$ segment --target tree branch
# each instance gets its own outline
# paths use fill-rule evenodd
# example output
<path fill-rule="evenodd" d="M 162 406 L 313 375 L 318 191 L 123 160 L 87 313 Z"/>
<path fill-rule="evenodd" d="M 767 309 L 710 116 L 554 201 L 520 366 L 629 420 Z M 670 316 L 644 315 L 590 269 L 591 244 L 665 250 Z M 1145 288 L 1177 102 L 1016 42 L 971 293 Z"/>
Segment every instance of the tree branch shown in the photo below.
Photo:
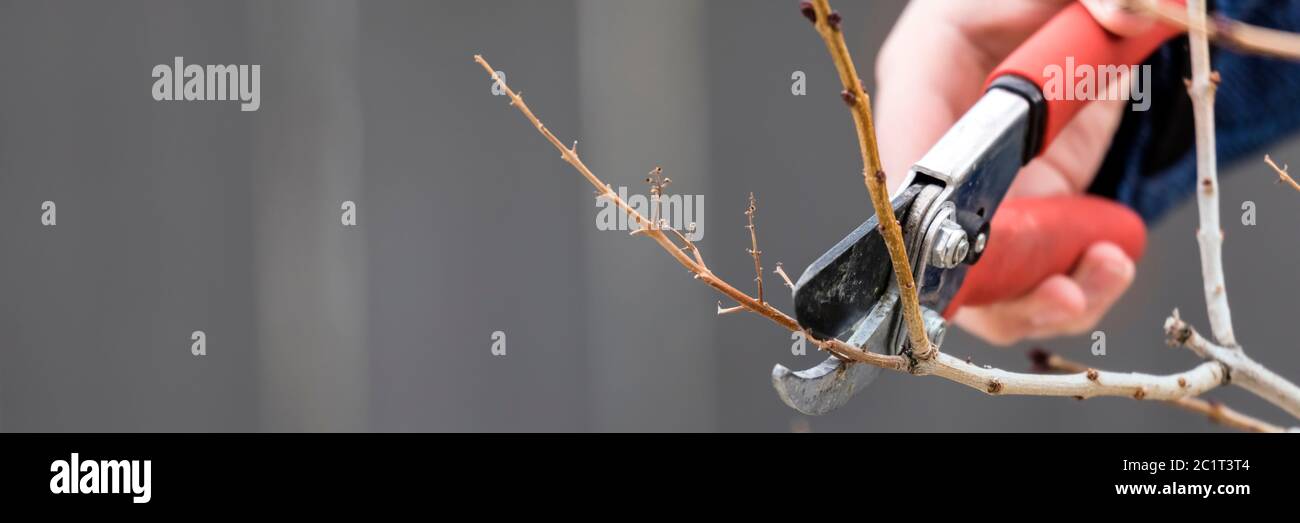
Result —
<path fill-rule="evenodd" d="M 791 279 L 786 273 L 783 268 L 781 263 L 779 261 L 773 271 L 780 276 L 784 283 L 789 289 L 794 290 L 794 284 Z"/>
<path fill-rule="evenodd" d="M 1205 18 L 1190 17 L 1184 7 L 1168 0 L 1122 0 L 1120 4 L 1130 10 L 1149 15 L 1164 23 L 1183 29 L 1192 34 L 1201 33 L 1219 43 L 1245 52 L 1293 60 L 1300 60 L 1300 35 L 1288 32 L 1251 25 L 1222 17 L 1215 17 L 1213 22 L 1207 22 Z"/>
<path fill-rule="evenodd" d="M 1275 171 L 1279 178 L 1278 182 L 1285 182 L 1297 191 L 1300 191 L 1300 186 L 1288 173 L 1288 166 L 1283 166 L 1279 167 L 1271 158 L 1269 155 L 1265 155 L 1264 161 Z"/>
<path fill-rule="evenodd" d="M 1165 327 L 1168 342 L 1172 345 L 1187 347 L 1203 359 L 1219 365 L 1225 379 L 1280 407 L 1300 419 L 1300 388 L 1249 358 L 1236 340 L 1233 330 L 1222 263 L 1223 232 L 1219 223 L 1219 192 L 1215 137 L 1214 96 L 1219 78 L 1210 68 L 1208 33 L 1202 29 L 1189 32 L 1192 78 L 1188 83 L 1188 91 L 1193 103 L 1195 127 L 1197 174 L 1197 197 L 1200 225 L 1197 231 L 1206 307 L 1216 344 L 1201 337 L 1193 328 L 1182 321 L 1176 309 L 1166 322 Z M 1186 11 L 1191 28 L 1206 28 L 1205 0 L 1187 0 Z"/>
<path fill-rule="evenodd" d="M 938 376 L 993 395 L 1024 395 L 1087 398 L 1102 396 L 1130 397 L 1136 399 L 1169 400 L 1198 395 L 1226 383 L 1224 367 L 1216 362 L 1205 362 L 1190 370 L 1178 374 L 1160 375 L 1109 372 L 1092 369 L 1076 374 L 1052 375 L 1017 373 L 990 367 L 979 366 L 940 352 L 933 360 L 918 362 L 913 374 Z"/>
<path fill-rule="evenodd" d="M 1223 232 L 1219 220 L 1219 211 L 1215 125 L 1214 97 L 1218 81 L 1217 75 L 1211 73 L 1207 38 L 1204 32 L 1193 32 L 1189 34 L 1192 70 L 1192 78 L 1188 85 L 1188 91 L 1193 103 L 1197 173 L 1197 198 L 1200 221 L 1197 236 L 1200 249 L 1204 294 L 1213 335 L 1221 345 L 1238 346 L 1233 330 L 1222 263 Z M 1188 19 L 1197 27 L 1205 27 L 1205 0 L 1187 0 Z"/>
<path fill-rule="evenodd" d="M 1182 321 L 1176 309 L 1166 321 L 1165 327 L 1167 342 L 1172 346 L 1181 346 L 1187 348 L 1202 358 L 1221 364 L 1227 371 L 1227 376 L 1230 382 L 1281 408 L 1296 417 L 1300 419 L 1300 388 L 1248 357 L 1240 347 L 1225 347 L 1214 343 L 1200 336 L 1194 328 Z"/>
<path fill-rule="evenodd" d="M 1288 432 L 1283 428 L 1241 413 L 1218 402 L 1192 397 L 1183 397 L 1163 402 L 1175 407 L 1204 415 L 1212 422 L 1242 431 L 1267 433 Z M 1041 372 L 1060 372 L 1071 373 L 1088 372 L 1088 367 L 1042 349 L 1033 349 L 1029 354 L 1035 370 Z"/>
<path fill-rule="evenodd" d="M 748 222 L 746 227 L 749 231 L 751 242 L 751 248 L 747 250 L 753 259 L 756 274 L 755 279 L 757 286 L 757 300 L 761 303 L 765 303 L 763 287 L 763 281 L 761 261 L 761 252 L 758 248 L 756 232 L 754 221 L 757 209 L 755 195 L 751 192 L 749 195 L 749 204 L 745 213 Z"/>
<path fill-rule="evenodd" d="M 1206 416 L 1210 421 L 1227 427 L 1246 432 L 1272 433 L 1295 432 L 1300 431 L 1300 429 L 1294 428 L 1287 429 L 1255 418 L 1228 407 L 1220 402 L 1191 397 L 1174 400 L 1167 403 L 1179 408 Z"/>
<path fill-rule="evenodd" d="M 505 79 L 498 76 L 488 62 L 479 55 L 475 55 L 474 60 L 487 71 L 491 77 L 509 97 L 511 106 L 516 107 L 543 137 L 561 152 L 561 157 L 583 176 L 596 190 L 598 196 L 610 199 L 641 228 L 633 233 L 652 239 L 675 260 L 693 274 L 695 278 L 735 301 L 742 307 L 758 314 L 791 331 L 802 330 L 794 319 L 766 303 L 762 303 L 742 292 L 712 273 L 705 263 L 696 245 L 675 229 L 655 227 L 590 170 L 581 159 L 576 150 L 576 144 L 572 147 L 565 146 L 538 118 L 519 95 L 506 84 Z M 866 363 L 887 369 L 900 370 L 907 368 L 906 358 L 872 353 L 836 340 L 817 340 L 809 338 L 820 348 L 847 360 Z M 682 245 L 678 244 L 663 231 L 671 232 Z M 688 257 L 683 251 L 690 251 L 694 257 Z"/>
<path fill-rule="evenodd" d="M 801 12 L 812 21 L 827 47 L 843 85 L 842 98 L 849 107 L 855 124 L 862 156 L 864 180 L 888 250 L 896 279 L 899 285 L 904 317 L 914 357 L 922 361 L 933 357 L 935 351 L 927 336 L 919 304 L 919 298 L 900 226 L 893 213 L 884 171 L 879 156 L 869 97 L 865 92 L 841 31 L 841 16 L 831 9 L 827 0 L 814 0 L 801 3 Z"/>

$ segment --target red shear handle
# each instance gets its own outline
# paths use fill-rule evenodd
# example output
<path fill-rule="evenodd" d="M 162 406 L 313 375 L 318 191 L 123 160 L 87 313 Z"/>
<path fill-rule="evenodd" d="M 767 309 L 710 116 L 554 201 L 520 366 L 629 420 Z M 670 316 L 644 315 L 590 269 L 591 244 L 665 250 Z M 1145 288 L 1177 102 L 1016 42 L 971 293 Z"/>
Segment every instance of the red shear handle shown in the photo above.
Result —
<path fill-rule="evenodd" d="M 986 82 L 986 88 L 998 78 L 1008 74 L 1019 76 L 1037 86 L 1046 102 L 1046 112 L 1041 144 L 1037 152 L 1044 151 L 1069 121 L 1090 101 L 1088 92 L 1077 88 L 1086 81 L 1095 99 L 1105 95 L 1096 91 L 1103 76 L 1109 82 L 1111 67 L 1125 67 L 1140 64 L 1165 41 L 1181 32 L 1160 22 L 1142 35 L 1127 38 L 1114 35 L 1101 26 L 1081 3 L 1074 3 L 1058 14 L 1020 46 L 995 69 Z M 1082 73 L 1080 68 L 1089 68 L 1091 73 Z M 1083 94 L 1085 99 L 1079 100 L 1077 94 Z"/>
<path fill-rule="evenodd" d="M 977 306 L 1020 297 L 1031 291 L 1042 281 L 1052 275 L 1071 273 L 1084 251 L 1096 242 L 1107 241 L 1117 244 L 1130 258 L 1137 260 L 1143 253 L 1146 240 L 1145 226 L 1141 218 L 1130 209 L 1112 201 L 1094 196 L 1075 195 L 1050 197 L 1009 199 L 1002 203 L 990 225 L 989 242 L 979 261 L 970 270 L 961 288 L 943 315 L 950 317 L 960 306 Z"/>

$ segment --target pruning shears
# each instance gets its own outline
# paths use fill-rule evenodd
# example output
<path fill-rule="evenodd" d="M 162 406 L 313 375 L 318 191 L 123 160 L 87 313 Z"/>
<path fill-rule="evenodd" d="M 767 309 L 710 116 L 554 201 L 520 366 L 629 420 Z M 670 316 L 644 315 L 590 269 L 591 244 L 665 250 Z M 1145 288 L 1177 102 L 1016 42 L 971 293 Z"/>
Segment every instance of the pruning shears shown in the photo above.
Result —
<path fill-rule="evenodd" d="M 986 92 L 912 168 L 892 201 L 894 218 L 901 224 L 929 339 L 941 345 L 949 318 L 962 306 L 976 306 L 1023 296 L 1048 276 L 1070 272 L 1087 247 L 1102 240 L 1116 243 L 1135 260 L 1145 248 L 1145 225 L 1133 211 L 1109 200 L 1080 195 L 1002 200 L 1021 167 L 1039 155 L 1088 102 L 1074 97 L 1046 97 L 1046 67 L 1073 64 L 1098 68 L 1139 64 L 1179 30 L 1159 23 L 1140 36 L 1120 37 L 1101 27 L 1081 3 L 1066 7 L 1018 48 L 986 79 Z M 888 251 L 878 228 L 878 216 L 872 216 L 810 265 L 793 288 L 796 321 L 817 340 L 849 336 L 845 342 L 879 354 L 904 354 L 910 349 Z M 804 413 L 818 416 L 841 405 L 875 378 L 880 368 L 831 357 L 816 367 L 796 372 L 776 364 L 771 378 L 783 402 Z"/>

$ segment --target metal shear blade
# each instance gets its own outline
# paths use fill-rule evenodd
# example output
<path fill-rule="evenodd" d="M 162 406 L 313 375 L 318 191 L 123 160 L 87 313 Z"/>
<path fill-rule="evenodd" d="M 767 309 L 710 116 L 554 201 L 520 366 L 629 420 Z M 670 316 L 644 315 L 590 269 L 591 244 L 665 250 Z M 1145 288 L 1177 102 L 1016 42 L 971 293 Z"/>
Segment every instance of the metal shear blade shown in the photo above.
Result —
<path fill-rule="evenodd" d="M 854 331 L 847 344 L 882 354 L 894 354 L 898 343 L 897 330 L 901 322 L 898 312 L 899 291 L 892 275 L 888 254 L 877 226 L 877 216 L 872 216 L 809 267 L 800 278 L 794 289 L 796 315 L 800 323 L 812 335 L 822 339 L 838 336 L 849 330 Z M 805 414 L 820 415 L 843 405 L 859 390 L 870 384 L 879 373 L 879 367 L 850 363 L 832 355 L 817 367 L 796 372 L 778 364 L 773 368 L 773 384 L 784 403 Z M 893 199 L 895 218 L 907 223 L 919 221 L 938 192 L 938 187 L 911 185 Z M 911 241 L 915 235 L 909 232 L 906 240 Z"/>
<path fill-rule="evenodd" d="M 802 326 L 818 339 L 829 339 L 845 334 L 870 313 L 893 282 L 891 264 L 888 251 L 878 227 L 878 217 L 873 215 L 810 265 L 800 277 L 794 288 L 794 305 L 796 318 Z M 923 187 L 913 184 L 892 200 L 896 220 L 904 221 Z"/>
<path fill-rule="evenodd" d="M 845 404 L 857 390 L 870 384 L 881 371 L 878 367 L 848 362 L 832 355 L 818 366 L 806 370 L 795 372 L 780 364 L 775 365 L 772 374 L 773 384 L 783 402 L 802 413 L 810 415 L 821 415 Z M 896 286 L 892 284 L 885 297 L 878 300 L 867 317 L 860 322 L 853 335 L 847 342 L 853 346 L 882 348 L 888 346 L 896 320 L 898 295 Z"/>

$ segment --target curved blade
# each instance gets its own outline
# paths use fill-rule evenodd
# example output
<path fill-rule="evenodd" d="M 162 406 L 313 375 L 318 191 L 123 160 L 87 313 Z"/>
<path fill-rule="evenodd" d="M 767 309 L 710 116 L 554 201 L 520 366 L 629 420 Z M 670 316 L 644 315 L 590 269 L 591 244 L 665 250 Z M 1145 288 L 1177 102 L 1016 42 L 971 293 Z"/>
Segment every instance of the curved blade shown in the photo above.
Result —
<path fill-rule="evenodd" d="M 878 374 L 881 369 L 870 365 L 848 363 L 832 356 L 816 367 L 802 371 L 794 372 L 779 364 L 774 367 L 772 377 L 773 383 L 782 401 L 791 407 L 807 415 L 821 415 L 843 405 L 858 389 L 868 386 Z"/>
<path fill-rule="evenodd" d="M 879 373 L 880 369 L 871 365 L 851 363 L 832 356 L 818 366 L 795 373 L 781 364 L 775 365 L 772 374 L 773 385 L 783 402 L 802 413 L 810 415 L 821 415 L 843 405 L 859 390 L 869 385 Z M 898 296 L 895 288 L 891 286 L 885 297 L 879 299 L 868 315 L 859 325 L 847 343 L 878 353 L 885 353 L 894 323 Z"/>

